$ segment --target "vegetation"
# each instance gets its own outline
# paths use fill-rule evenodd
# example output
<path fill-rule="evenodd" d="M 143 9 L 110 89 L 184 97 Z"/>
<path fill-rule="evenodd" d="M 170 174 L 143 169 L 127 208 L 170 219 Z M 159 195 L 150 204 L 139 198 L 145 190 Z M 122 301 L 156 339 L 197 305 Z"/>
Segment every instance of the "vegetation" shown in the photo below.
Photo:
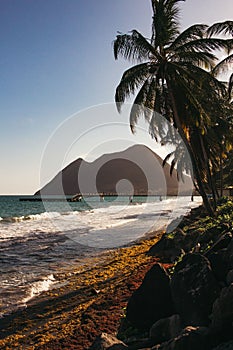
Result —
<path fill-rule="evenodd" d="M 216 207 L 216 201 L 219 196 L 216 183 L 216 173 L 221 175 L 224 161 L 227 157 L 233 143 L 232 128 L 233 119 L 232 104 L 233 74 L 228 84 L 219 80 L 217 76 L 233 62 L 231 51 L 233 47 L 233 20 L 215 24 L 209 27 L 204 24 L 195 24 L 180 33 L 179 23 L 179 0 L 151 0 L 153 12 L 152 33 L 150 41 L 135 29 L 127 34 L 119 34 L 114 42 L 114 53 L 115 59 L 122 57 L 138 64 L 125 71 L 116 90 L 115 99 L 119 113 L 125 100 L 133 95 L 136 95 L 130 115 L 130 125 L 133 133 L 139 118 L 143 116 L 149 124 L 149 132 L 153 138 L 163 144 L 169 143 L 176 146 L 175 150 L 168 155 L 165 160 L 171 159 L 172 169 L 176 165 L 179 177 L 185 171 L 191 174 L 195 186 L 203 198 L 204 205 L 210 215 L 214 215 Z M 173 127 L 165 127 L 158 116 L 159 112 Z M 216 55 L 217 51 L 225 52 L 225 57 L 220 63 Z M 178 142 L 174 132 L 174 127 L 178 132 L 183 142 Z M 214 200 L 212 206 L 206 193 L 211 193 Z"/>

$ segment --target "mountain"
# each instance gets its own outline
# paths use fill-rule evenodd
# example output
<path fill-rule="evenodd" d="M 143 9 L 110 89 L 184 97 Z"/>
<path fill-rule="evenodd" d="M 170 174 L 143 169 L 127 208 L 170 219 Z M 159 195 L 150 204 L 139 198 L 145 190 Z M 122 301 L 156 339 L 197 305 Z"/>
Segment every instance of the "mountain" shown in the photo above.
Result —
<path fill-rule="evenodd" d="M 178 182 L 175 169 L 170 177 L 170 165 L 166 164 L 162 167 L 163 160 L 149 148 L 143 145 L 134 145 L 123 151 L 103 155 L 94 161 L 90 163 L 80 158 L 74 161 L 67 166 L 60 172 L 47 184 L 40 190 L 35 193 L 35 195 L 56 195 L 95 194 L 121 194 L 127 195 L 131 194 L 138 195 L 176 195 L 178 191 L 178 187 L 182 186 L 182 194 L 191 189 L 191 180 L 186 175 L 184 183 Z"/>

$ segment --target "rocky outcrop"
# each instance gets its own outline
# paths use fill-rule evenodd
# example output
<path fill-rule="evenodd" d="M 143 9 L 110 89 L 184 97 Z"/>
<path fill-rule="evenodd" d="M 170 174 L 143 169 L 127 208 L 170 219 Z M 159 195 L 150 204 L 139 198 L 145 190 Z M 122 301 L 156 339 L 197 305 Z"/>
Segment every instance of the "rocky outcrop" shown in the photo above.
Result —
<path fill-rule="evenodd" d="M 211 267 L 216 279 L 220 282 L 223 283 L 225 282 L 228 271 L 228 263 L 226 258 L 225 257 L 226 253 L 226 249 L 222 249 L 222 250 L 214 252 L 213 251 L 210 255 L 209 253 L 208 260 L 210 261 Z"/>
<path fill-rule="evenodd" d="M 211 312 L 213 302 L 217 297 L 220 290 L 217 282 L 211 269 L 210 264 L 207 258 L 200 254 L 196 253 L 192 254 L 187 254 L 176 266 L 171 282 L 171 291 L 176 311 L 178 312 L 184 325 L 205 326 L 210 323 L 209 316 Z"/>
<path fill-rule="evenodd" d="M 154 344 L 158 344 L 169 340 L 174 338 L 178 336 L 181 331 L 182 327 L 181 326 L 181 320 L 179 315 L 176 314 L 166 318 L 158 320 L 155 324 L 153 324 L 150 330 L 149 336 L 154 342 Z"/>
<path fill-rule="evenodd" d="M 220 295 L 213 304 L 213 308 L 211 316 L 211 321 L 210 329 L 214 336 L 218 336 L 222 340 L 220 341 L 232 339 L 233 331 L 233 283 L 230 286 L 223 288 Z"/>
<path fill-rule="evenodd" d="M 231 341 L 221 344 L 213 349 L 214 350 L 232 350 L 233 348 L 233 341 Z"/>
<path fill-rule="evenodd" d="M 122 342 L 114 336 L 110 334 L 104 333 L 102 333 L 99 337 L 98 336 L 92 345 L 89 349 L 92 350 L 121 350 L 128 349 L 128 346 L 127 346 Z"/>
<path fill-rule="evenodd" d="M 148 252 L 148 255 L 153 256 L 159 258 L 161 262 L 173 262 L 178 259 L 182 255 L 183 255 L 198 244 L 199 232 L 193 232 L 191 236 L 191 234 L 186 234 L 179 228 L 172 236 L 165 234 L 161 239 L 161 240 L 151 247 Z"/>
<path fill-rule="evenodd" d="M 163 267 L 159 264 L 155 264 L 147 273 L 141 285 L 133 294 L 129 300 L 127 307 L 126 318 L 136 327 L 140 329 L 148 329 L 157 321 L 162 318 L 169 316 L 171 316 L 174 312 L 170 289 L 170 280 L 168 275 Z"/>
<path fill-rule="evenodd" d="M 232 338 L 233 328 L 233 230 L 229 227 L 229 223 L 220 223 L 214 219 L 206 230 L 199 230 L 194 224 L 188 232 L 180 227 L 170 234 L 165 234 L 159 242 L 150 249 L 149 254 L 157 257 L 166 262 L 175 262 L 174 267 L 169 269 L 170 279 L 161 265 L 157 264 L 147 273 L 141 286 L 134 293 L 128 303 L 126 319 L 130 321 L 129 328 L 137 327 L 146 331 L 141 334 L 150 336 L 142 339 L 136 337 L 133 343 L 131 338 L 124 340 L 131 350 L 155 350 L 233 350 Z M 186 217 L 185 221 L 187 226 L 188 219 Z"/>
<path fill-rule="evenodd" d="M 172 339 L 169 341 L 153 347 L 150 349 L 157 350 L 210 350 L 211 346 L 209 342 L 208 329 L 204 327 L 186 327 L 176 338 Z"/>

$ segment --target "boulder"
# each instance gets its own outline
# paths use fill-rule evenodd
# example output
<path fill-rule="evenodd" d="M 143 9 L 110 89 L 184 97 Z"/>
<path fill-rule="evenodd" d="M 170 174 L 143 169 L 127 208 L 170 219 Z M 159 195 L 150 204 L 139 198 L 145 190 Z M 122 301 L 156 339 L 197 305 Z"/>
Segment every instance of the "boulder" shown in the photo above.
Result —
<path fill-rule="evenodd" d="M 152 326 L 150 330 L 150 338 L 153 339 L 155 345 L 169 340 L 176 337 L 181 332 L 182 326 L 181 328 L 181 323 L 180 316 L 178 315 L 171 315 L 173 316 L 167 318 L 161 319 L 154 324 Z"/>
<path fill-rule="evenodd" d="M 214 348 L 213 350 L 232 350 L 233 348 L 233 341 L 229 341 L 231 342 L 223 343 Z"/>
<path fill-rule="evenodd" d="M 215 251 L 215 252 L 220 250 L 224 248 L 227 248 L 230 243 L 232 239 L 232 234 L 231 232 L 227 232 L 223 234 L 218 238 L 218 239 L 213 245 L 211 248 L 211 251 Z"/>
<path fill-rule="evenodd" d="M 159 257 L 158 258 L 162 261 L 160 262 L 174 262 L 177 258 L 185 253 L 183 249 L 177 244 L 175 239 L 174 238 L 170 238 L 165 235 L 157 242 L 157 243 L 150 248 L 147 254 L 151 256 Z"/>
<path fill-rule="evenodd" d="M 157 345 L 151 348 L 151 350 L 206 350 L 210 350 L 212 347 L 209 340 L 208 328 L 204 327 L 193 327 L 189 326 L 184 329 L 178 336 L 171 340 L 167 342 L 162 343 L 161 345 Z"/>
<path fill-rule="evenodd" d="M 213 304 L 213 308 L 211 316 L 211 322 L 210 329 L 212 334 L 216 335 L 218 343 L 224 341 L 232 339 L 233 329 L 233 283 L 229 287 L 223 288 L 220 295 Z"/>
<path fill-rule="evenodd" d="M 123 350 L 129 348 L 123 342 L 119 340 L 114 336 L 106 333 L 103 333 L 98 337 L 96 339 L 89 349 L 90 350 Z"/>
<path fill-rule="evenodd" d="M 210 323 L 209 316 L 211 312 L 213 303 L 219 294 L 220 289 L 212 271 L 208 259 L 199 253 L 189 253 L 183 257 L 182 261 L 177 264 L 171 280 L 171 291 L 176 312 L 179 314 L 184 325 L 201 326 L 205 326 Z"/>
<path fill-rule="evenodd" d="M 197 231 L 191 231 L 191 232 L 186 234 L 184 240 L 182 247 L 185 251 L 185 252 L 189 252 L 191 250 L 195 247 L 197 246 L 199 238 L 200 233 Z"/>
<path fill-rule="evenodd" d="M 220 281 L 225 282 L 228 271 L 229 265 L 228 267 L 228 262 L 225 255 L 226 251 L 226 249 L 223 249 L 217 252 L 212 252 L 208 257 L 208 259 L 210 262 L 212 270 L 217 280 Z"/>
<path fill-rule="evenodd" d="M 142 283 L 140 287 L 134 292 L 129 300 L 126 311 L 126 317 L 128 321 L 137 328 L 142 329 L 148 329 L 158 320 L 172 315 L 174 312 L 170 288 L 170 280 L 168 275 L 163 267 L 159 264 L 155 264 L 146 274 Z"/>
<path fill-rule="evenodd" d="M 214 226 L 208 229 L 201 235 L 200 236 L 199 242 L 202 243 L 208 243 L 211 241 L 216 242 L 213 244 L 216 244 L 221 238 L 225 232 L 229 230 L 229 228 L 228 224 L 223 223 L 218 226 Z"/>
<path fill-rule="evenodd" d="M 226 279 L 227 284 L 230 285 L 232 282 L 233 284 L 233 269 L 231 269 L 228 273 Z"/>
<path fill-rule="evenodd" d="M 229 267 L 229 271 L 231 269 L 233 269 L 233 239 L 231 239 L 231 241 L 228 246 L 227 249 L 226 254 L 226 258 L 228 262 Z"/>

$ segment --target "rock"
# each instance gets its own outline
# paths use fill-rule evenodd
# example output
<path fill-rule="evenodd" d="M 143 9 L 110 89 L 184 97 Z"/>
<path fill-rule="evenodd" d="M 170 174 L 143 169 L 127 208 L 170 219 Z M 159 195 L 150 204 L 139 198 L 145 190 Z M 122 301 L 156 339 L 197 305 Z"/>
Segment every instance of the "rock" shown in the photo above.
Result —
<path fill-rule="evenodd" d="M 225 233 L 221 236 L 219 238 L 213 245 L 211 248 L 212 251 L 217 251 L 227 247 L 230 243 L 232 238 L 232 234 L 231 232 L 227 232 Z"/>
<path fill-rule="evenodd" d="M 228 225 L 222 224 L 218 226 L 214 226 L 208 229 L 200 235 L 199 242 L 202 243 L 207 243 L 207 244 L 211 241 L 212 241 L 217 243 L 218 241 L 222 236 L 225 231 L 229 229 Z"/>
<path fill-rule="evenodd" d="M 228 246 L 227 249 L 226 256 L 227 261 L 228 259 L 229 269 L 233 269 L 233 239 L 231 239 L 231 241 Z"/>
<path fill-rule="evenodd" d="M 189 252 L 193 248 L 197 246 L 200 233 L 197 231 L 193 231 L 191 232 L 186 234 L 183 242 L 182 247 L 185 251 L 185 252 Z"/>
<path fill-rule="evenodd" d="M 150 338 L 152 338 L 154 342 L 154 344 L 158 344 L 176 337 L 180 332 L 182 328 L 181 325 L 180 315 L 173 315 L 172 316 L 167 318 L 161 319 L 154 324 L 152 326 L 150 330 Z"/>
<path fill-rule="evenodd" d="M 90 350 L 123 350 L 129 348 L 123 342 L 119 340 L 114 336 L 106 333 L 103 333 L 98 337 L 96 339 L 89 349 Z"/>
<path fill-rule="evenodd" d="M 212 347 L 209 340 L 208 328 L 204 327 L 193 327 L 189 326 L 184 329 L 180 334 L 180 335 L 173 339 L 167 342 L 165 342 L 152 348 L 151 350 L 206 350 L 210 350 Z"/>
<path fill-rule="evenodd" d="M 225 253 L 226 249 L 224 249 L 217 252 L 212 252 L 208 257 L 208 259 L 210 262 L 212 270 L 217 280 L 225 282 L 228 271 L 228 263 L 226 258 L 225 257 Z"/>
<path fill-rule="evenodd" d="M 155 264 L 147 273 L 140 287 L 134 292 L 129 300 L 127 307 L 126 313 L 126 317 L 136 328 L 143 329 L 148 329 L 158 320 L 172 315 L 174 312 L 170 289 L 170 280 L 164 268 L 159 264 Z"/>
<path fill-rule="evenodd" d="M 172 234 L 164 234 L 160 241 L 150 248 L 148 255 L 159 257 L 162 262 L 174 262 L 175 260 L 186 252 L 188 252 L 194 248 L 198 243 L 200 233 L 196 231 L 193 231 L 189 233 L 184 233 L 182 229 L 178 227 Z"/>
<path fill-rule="evenodd" d="M 220 295 L 213 304 L 213 308 L 211 316 L 211 322 L 210 329 L 213 334 L 217 336 L 218 343 L 223 341 L 227 341 L 232 339 L 233 329 L 233 283 L 229 287 L 223 288 Z"/>
<path fill-rule="evenodd" d="M 209 315 L 211 312 L 213 303 L 219 294 L 219 287 L 210 266 L 208 259 L 202 255 L 197 253 L 190 253 L 185 255 L 181 262 L 178 263 L 175 269 L 171 282 L 171 291 L 176 311 L 179 314 L 184 325 L 201 326 L 209 325 Z"/>
<path fill-rule="evenodd" d="M 229 271 L 227 275 L 226 280 L 226 281 L 229 286 L 232 282 L 233 284 L 233 269 Z"/>
<path fill-rule="evenodd" d="M 231 342 L 223 343 L 214 348 L 213 350 L 233 350 L 233 341 L 229 341 Z"/>
<path fill-rule="evenodd" d="M 170 238 L 165 235 L 164 235 L 159 242 L 158 242 L 150 248 L 147 254 L 151 256 L 153 256 L 158 257 L 161 261 L 162 262 L 173 262 L 180 256 L 184 254 L 184 250 L 179 247 L 181 246 L 177 246 L 174 238 Z"/>
<path fill-rule="evenodd" d="M 173 232 L 178 226 L 181 222 L 183 218 L 183 216 L 180 216 L 174 219 L 167 225 L 166 232 L 169 233 Z"/>

